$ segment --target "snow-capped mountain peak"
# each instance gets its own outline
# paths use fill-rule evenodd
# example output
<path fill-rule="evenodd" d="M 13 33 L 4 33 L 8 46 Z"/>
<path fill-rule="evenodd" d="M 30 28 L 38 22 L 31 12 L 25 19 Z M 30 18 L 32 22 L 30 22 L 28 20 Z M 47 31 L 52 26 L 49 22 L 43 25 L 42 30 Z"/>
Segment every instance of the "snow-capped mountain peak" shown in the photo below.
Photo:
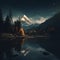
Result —
<path fill-rule="evenodd" d="M 32 24 L 32 22 L 25 14 L 21 19 L 21 21 L 23 21 L 30 25 Z"/>

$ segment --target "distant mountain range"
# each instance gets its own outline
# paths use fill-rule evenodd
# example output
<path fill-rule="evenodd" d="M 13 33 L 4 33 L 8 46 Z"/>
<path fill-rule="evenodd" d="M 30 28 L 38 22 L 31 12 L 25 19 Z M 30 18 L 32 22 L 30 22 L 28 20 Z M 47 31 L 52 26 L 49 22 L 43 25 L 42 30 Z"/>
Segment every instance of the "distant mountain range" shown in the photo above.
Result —
<path fill-rule="evenodd" d="M 58 33 L 59 31 L 60 33 L 60 13 L 58 13 L 56 14 L 52 17 L 46 20 L 44 23 L 40 24 L 33 24 L 29 26 L 29 30 L 30 28 L 29 32 L 31 30 L 38 30 L 35 32 L 38 32 L 40 30 L 45 31 L 47 33 L 52 33 L 54 31 Z"/>
<path fill-rule="evenodd" d="M 51 26 L 56 27 L 60 27 L 60 13 L 57 13 L 57 14 L 50 18 L 51 19 L 45 20 L 47 21 L 41 24 L 40 25 L 39 27 L 43 29 Z"/>
<path fill-rule="evenodd" d="M 26 30 L 29 29 L 37 28 L 38 26 L 46 21 L 46 18 L 42 17 L 40 17 L 40 20 L 34 20 L 34 21 L 30 19 L 30 18 L 25 15 L 23 15 L 21 19 L 23 28 Z"/>
<path fill-rule="evenodd" d="M 43 17 L 40 17 L 40 18 L 36 20 L 35 18 L 35 20 L 32 18 L 30 18 L 25 15 L 23 15 L 21 19 L 22 22 L 24 22 L 29 25 L 34 24 L 41 24 L 45 22 L 47 18 Z"/>
<path fill-rule="evenodd" d="M 46 20 L 46 22 L 39 25 L 38 29 L 46 30 L 47 32 L 52 33 L 53 30 L 56 34 L 59 33 L 60 33 L 60 13 L 58 13 L 56 14 L 52 17 L 50 19 Z"/>
<path fill-rule="evenodd" d="M 32 21 L 25 15 L 23 15 L 23 17 L 21 19 L 22 22 L 24 22 L 23 24 L 25 25 L 24 23 L 27 23 L 25 24 L 27 25 L 31 25 L 32 23 Z"/>
<path fill-rule="evenodd" d="M 32 20 L 25 15 L 21 18 L 22 24 L 22 25 L 25 30 L 30 29 L 31 29 L 35 28 L 40 25 L 37 23 L 33 23 Z"/>

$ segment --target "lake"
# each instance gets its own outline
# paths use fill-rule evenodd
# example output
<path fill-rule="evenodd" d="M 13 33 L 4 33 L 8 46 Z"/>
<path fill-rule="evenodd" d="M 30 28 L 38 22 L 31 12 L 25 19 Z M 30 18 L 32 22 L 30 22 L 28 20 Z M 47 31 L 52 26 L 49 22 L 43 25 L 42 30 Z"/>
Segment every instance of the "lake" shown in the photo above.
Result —
<path fill-rule="evenodd" d="M 1 50 L 0 54 L 1 52 L 0 56 L 0 60 L 59 60 L 53 53 L 45 48 L 48 40 L 50 38 L 45 37 L 47 38 L 43 37 L 34 37 L 30 38 L 27 38 L 18 40 L 8 41 L 4 41 L 3 43 L 3 40 L 0 44 L 0 52 Z M 18 42 L 17 43 L 17 41 L 18 41 Z"/>

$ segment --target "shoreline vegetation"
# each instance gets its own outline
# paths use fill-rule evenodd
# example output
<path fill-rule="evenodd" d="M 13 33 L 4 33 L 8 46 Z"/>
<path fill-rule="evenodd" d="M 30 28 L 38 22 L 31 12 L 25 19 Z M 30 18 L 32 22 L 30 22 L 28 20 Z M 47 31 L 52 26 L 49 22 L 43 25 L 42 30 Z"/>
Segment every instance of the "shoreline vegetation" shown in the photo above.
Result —
<path fill-rule="evenodd" d="M 20 36 L 18 35 L 23 36 L 25 36 L 25 32 L 22 26 L 21 25 L 20 17 L 18 17 L 18 21 L 17 19 L 13 24 L 12 13 L 10 9 L 9 12 L 9 13 L 6 17 L 4 21 L 2 11 L 0 8 L 0 35 L 4 35 L 4 34 L 8 36 L 9 34 L 11 36 L 13 34 Z"/>
<path fill-rule="evenodd" d="M 12 35 L 25 36 L 25 35 L 32 36 L 37 36 L 35 35 L 42 36 L 48 36 L 48 34 L 43 31 L 37 30 L 39 31 L 31 30 L 33 29 L 29 30 L 25 31 L 26 30 L 22 27 L 20 17 L 18 17 L 18 21 L 17 19 L 13 24 L 13 21 L 12 17 L 13 19 L 12 15 L 12 11 L 10 9 L 9 12 L 5 19 L 3 19 L 3 13 L 1 9 L 0 10 L 0 35 L 4 35 L 4 34 L 8 36 L 7 37 L 10 35 L 11 36 Z M 7 36 L 5 36 L 5 37 L 6 37 Z"/>

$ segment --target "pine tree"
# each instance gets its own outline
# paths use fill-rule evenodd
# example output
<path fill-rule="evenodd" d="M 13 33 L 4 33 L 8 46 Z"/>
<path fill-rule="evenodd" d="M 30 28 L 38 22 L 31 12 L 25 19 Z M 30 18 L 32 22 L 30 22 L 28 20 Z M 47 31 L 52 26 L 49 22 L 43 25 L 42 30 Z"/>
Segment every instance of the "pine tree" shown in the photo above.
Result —
<path fill-rule="evenodd" d="M 10 33 L 11 31 L 11 22 L 9 16 L 7 16 L 5 22 L 5 32 Z"/>
<path fill-rule="evenodd" d="M 2 11 L 0 8 L 0 24 L 3 23 Z"/>
<path fill-rule="evenodd" d="M 21 22 L 19 17 L 19 21 L 18 19 L 15 23 L 15 31 L 16 33 L 20 31 L 19 30 L 21 27 Z"/>
<path fill-rule="evenodd" d="M 2 14 L 2 10 L 0 8 L 0 33 L 4 32 L 3 31 L 3 19 Z"/>
<path fill-rule="evenodd" d="M 9 17 L 11 24 L 13 23 L 12 16 L 12 10 L 10 8 L 9 13 Z"/>

